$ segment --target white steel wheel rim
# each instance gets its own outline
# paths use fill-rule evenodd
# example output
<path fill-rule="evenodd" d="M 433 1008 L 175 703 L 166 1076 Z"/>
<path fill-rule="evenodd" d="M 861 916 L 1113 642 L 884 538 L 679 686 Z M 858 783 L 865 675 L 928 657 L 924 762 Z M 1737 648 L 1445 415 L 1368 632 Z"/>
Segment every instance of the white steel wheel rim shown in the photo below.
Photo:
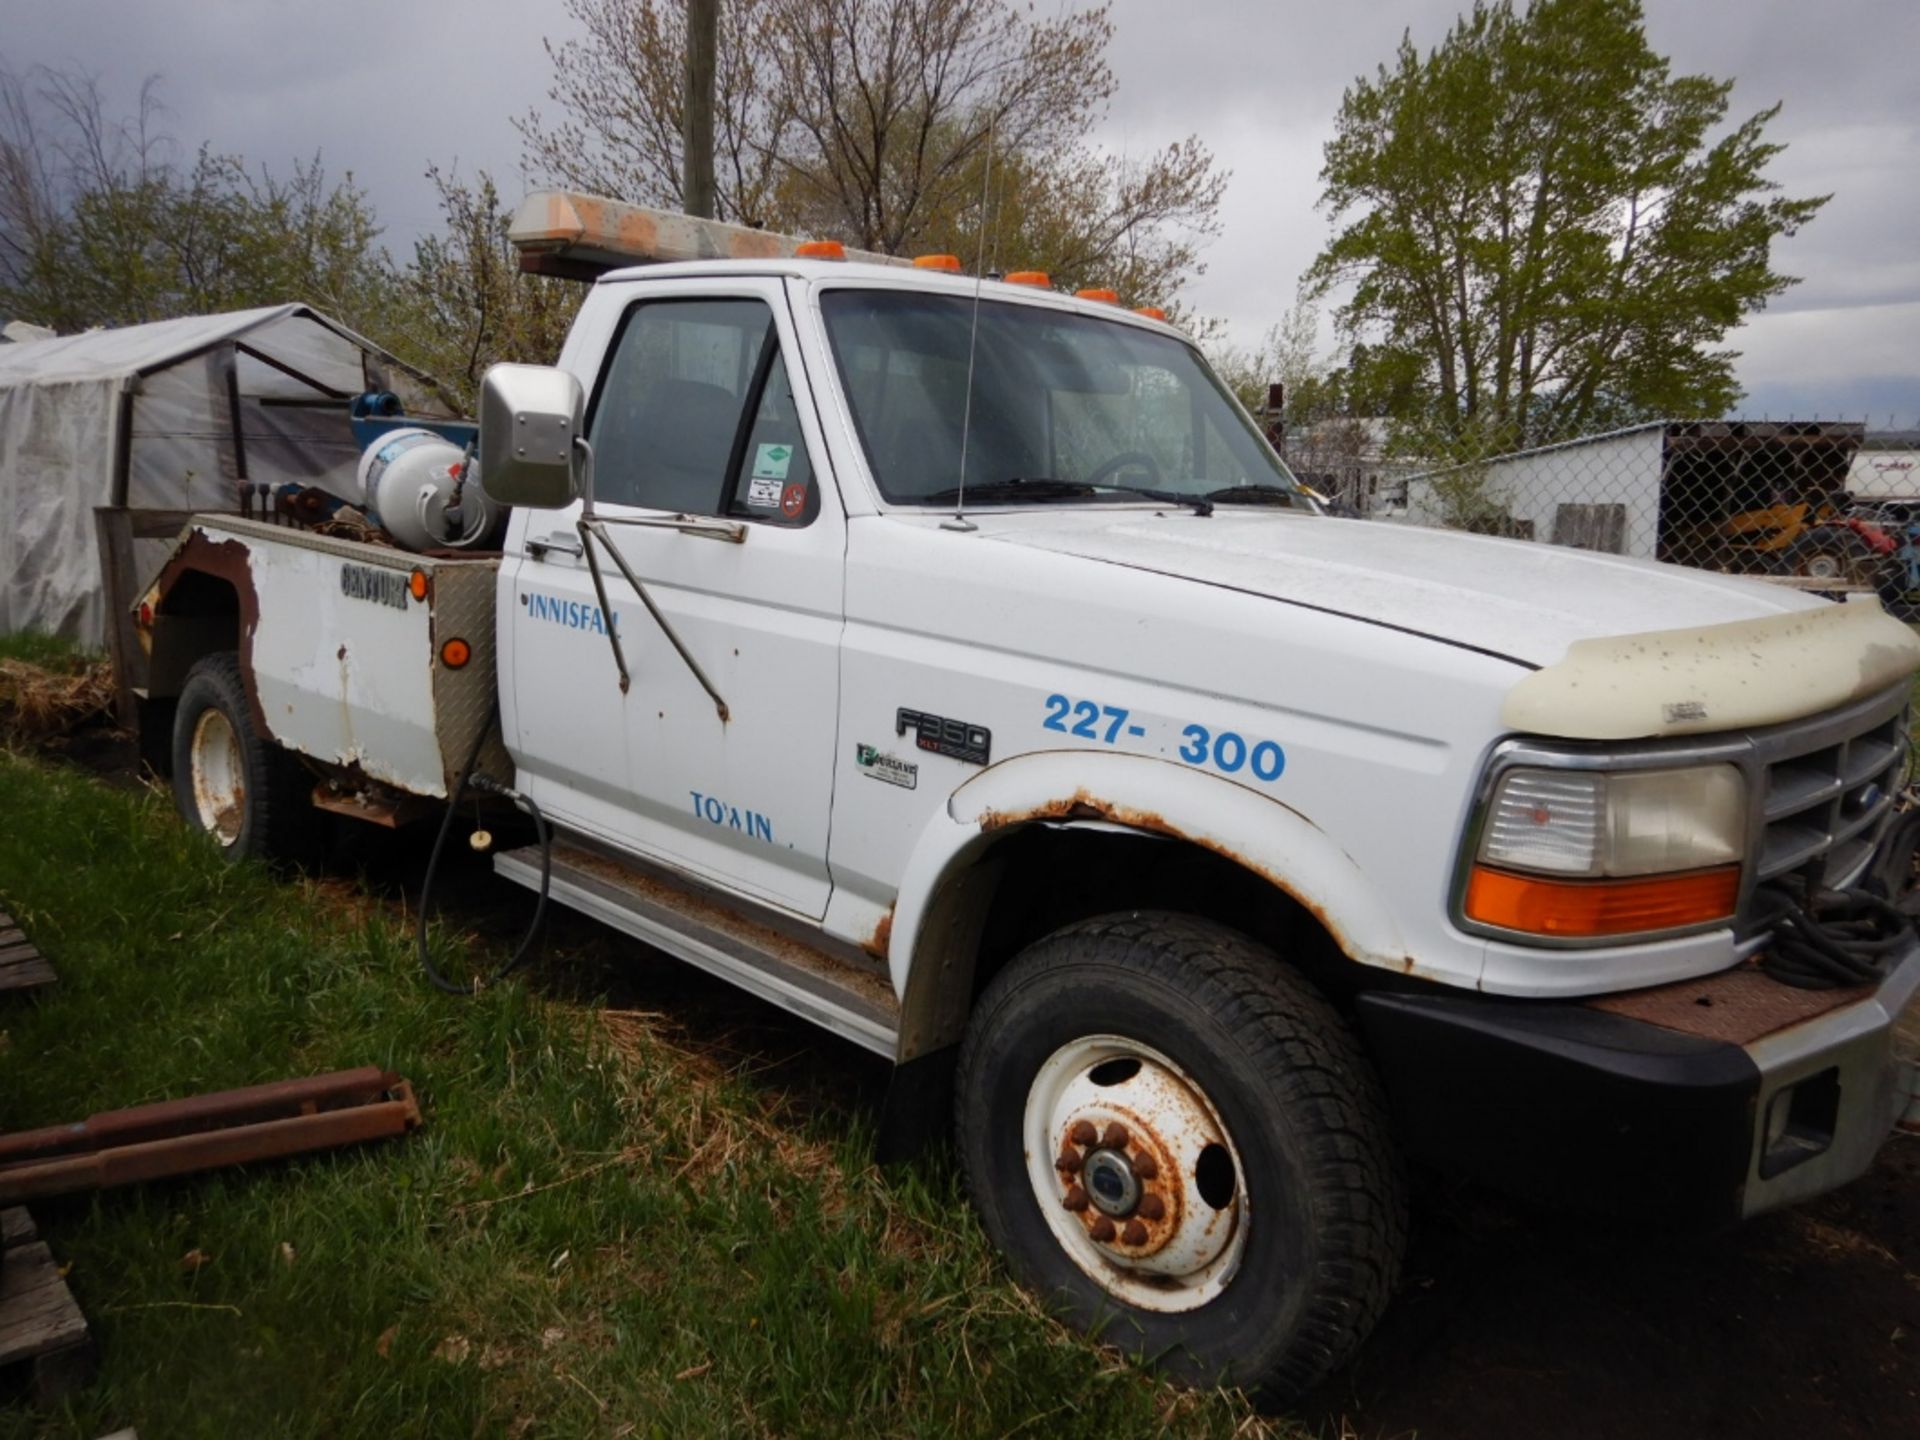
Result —
<path fill-rule="evenodd" d="M 1840 579 L 1843 570 L 1842 561 L 1836 556 L 1824 552 L 1810 556 L 1805 565 L 1805 573 L 1810 578 L 1829 580 Z"/>
<path fill-rule="evenodd" d="M 1240 1267 L 1250 1227 L 1243 1164 L 1217 1111 L 1198 1084 L 1166 1055 L 1138 1041 L 1095 1034 L 1064 1044 L 1041 1066 L 1028 1090 L 1021 1137 L 1034 1200 L 1054 1237 L 1073 1264 L 1115 1298 L 1142 1309 L 1173 1314 L 1197 1309 L 1221 1295 Z"/>
<path fill-rule="evenodd" d="M 208 708 L 196 721 L 190 747 L 190 773 L 198 823 L 224 846 L 236 844 L 244 822 L 246 794 L 243 757 L 238 735 L 225 714 L 216 708 Z"/>

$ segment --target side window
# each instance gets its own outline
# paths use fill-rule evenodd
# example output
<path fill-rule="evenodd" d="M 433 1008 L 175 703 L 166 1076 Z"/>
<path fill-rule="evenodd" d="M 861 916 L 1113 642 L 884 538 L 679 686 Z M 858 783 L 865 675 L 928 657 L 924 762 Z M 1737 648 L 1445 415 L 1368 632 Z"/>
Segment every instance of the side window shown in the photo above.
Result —
<path fill-rule="evenodd" d="M 817 503 L 771 314 L 766 304 L 754 298 L 644 301 L 627 313 L 595 402 L 587 433 L 595 455 L 594 493 L 600 502 L 699 515 L 745 514 L 803 524 Z M 770 509 L 744 505 L 755 473 L 782 487 Z M 785 514 L 787 484 L 805 485 L 798 514 Z"/>
<path fill-rule="evenodd" d="M 776 349 L 767 370 L 732 484 L 730 515 L 787 525 L 805 525 L 818 513 L 819 501 L 810 461 L 800 429 L 798 411 L 784 357 Z"/>

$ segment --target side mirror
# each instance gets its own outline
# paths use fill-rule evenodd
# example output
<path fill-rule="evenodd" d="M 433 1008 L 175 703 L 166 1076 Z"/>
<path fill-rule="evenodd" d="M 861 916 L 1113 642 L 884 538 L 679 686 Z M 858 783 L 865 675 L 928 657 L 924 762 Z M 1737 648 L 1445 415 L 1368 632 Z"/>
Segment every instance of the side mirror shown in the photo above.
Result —
<path fill-rule="evenodd" d="M 490 367 L 482 382 L 479 409 L 480 435 L 477 460 L 482 487 L 488 497 L 504 505 L 544 509 L 562 509 L 579 499 L 585 488 L 585 456 L 575 442 L 580 435 L 585 401 L 583 388 L 572 373 L 552 367 L 502 363 Z"/>

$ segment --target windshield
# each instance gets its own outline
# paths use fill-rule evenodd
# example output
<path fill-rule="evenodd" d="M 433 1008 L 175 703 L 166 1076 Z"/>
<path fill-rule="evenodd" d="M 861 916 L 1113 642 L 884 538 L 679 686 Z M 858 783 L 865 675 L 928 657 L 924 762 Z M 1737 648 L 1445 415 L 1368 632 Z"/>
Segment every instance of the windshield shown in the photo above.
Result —
<path fill-rule="evenodd" d="M 1151 490 L 1155 495 L 1249 501 L 1263 492 L 1284 503 L 1299 491 L 1293 479 L 1190 346 L 1172 337 L 1086 315 L 992 300 L 979 302 L 971 419 L 965 412 L 970 340 L 976 303 L 973 298 L 889 290 L 833 289 L 821 298 L 828 332 L 857 427 L 881 492 L 889 503 L 952 503 L 961 482 L 962 430 L 966 427 L 964 484 L 982 504 L 1126 501 L 1130 491 Z"/>

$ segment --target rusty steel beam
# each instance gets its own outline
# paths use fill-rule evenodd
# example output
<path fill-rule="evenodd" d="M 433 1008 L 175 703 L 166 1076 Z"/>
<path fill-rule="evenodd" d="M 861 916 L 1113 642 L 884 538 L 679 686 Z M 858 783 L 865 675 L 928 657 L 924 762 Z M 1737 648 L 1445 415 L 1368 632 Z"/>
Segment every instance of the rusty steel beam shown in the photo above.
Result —
<path fill-rule="evenodd" d="M 407 1081 L 375 1066 L 98 1114 L 80 1123 L 0 1136 L 0 1204 L 141 1182 L 400 1135 L 420 1124 L 418 1104 Z"/>

